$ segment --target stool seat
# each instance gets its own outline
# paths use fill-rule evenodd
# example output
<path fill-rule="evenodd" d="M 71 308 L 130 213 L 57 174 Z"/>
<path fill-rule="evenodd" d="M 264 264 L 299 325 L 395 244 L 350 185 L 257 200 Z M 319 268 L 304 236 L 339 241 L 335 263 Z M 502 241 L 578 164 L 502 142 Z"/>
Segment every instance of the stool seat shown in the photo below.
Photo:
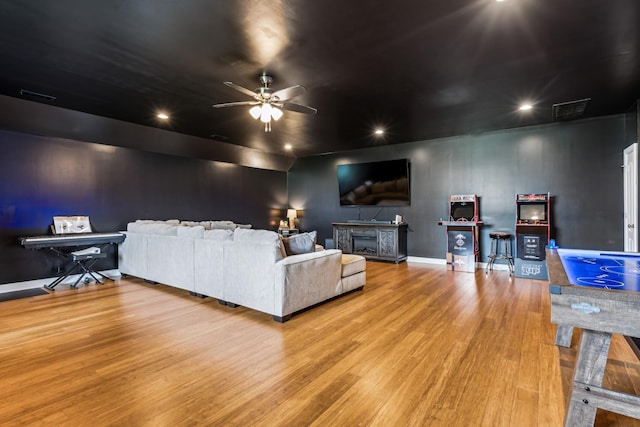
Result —
<path fill-rule="evenodd" d="M 504 232 L 490 232 L 489 236 L 491 240 L 491 252 L 489 256 L 489 261 L 486 269 L 487 273 L 493 270 L 493 267 L 496 260 L 506 260 L 510 275 L 513 275 L 514 266 L 513 261 L 513 257 L 511 254 L 511 234 Z M 502 253 L 500 246 L 502 241 Z"/>
<path fill-rule="evenodd" d="M 502 232 L 491 232 L 488 236 L 492 239 L 506 239 L 511 237 L 511 235 L 510 233 Z"/>

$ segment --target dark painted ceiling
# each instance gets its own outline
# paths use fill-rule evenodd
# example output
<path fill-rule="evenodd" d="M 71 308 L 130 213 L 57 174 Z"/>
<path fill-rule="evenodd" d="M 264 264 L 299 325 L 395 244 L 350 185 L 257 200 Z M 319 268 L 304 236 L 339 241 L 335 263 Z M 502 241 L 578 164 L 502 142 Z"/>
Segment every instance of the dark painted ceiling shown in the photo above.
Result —
<path fill-rule="evenodd" d="M 213 138 L 282 155 L 284 143 L 293 144 L 292 155 L 296 157 L 551 122 L 553 104 L 590 98 L 584 117 L 623 113 L 640 97 L 640 0 L 396 0 L 272 0 L 110 0 L 0 0 L 0 93 L 70 109 L 207 138 Z M 211 104 L 251 99 L 222 84 L 228 80 L 251 89 L 259 87 L 258 77 L 264 72 L 273 76 L 275 90 L 301 83 L 309 92 L 293 100 L 319 109 L 313 116 L 287 111 L 269 133 L 241 107 L 214 109 Z M 157 108 L 170 112 L 171 120 L 165 124 L 154 118 Z M 53 102 L 20 93 L 21 89 L 57 97 Z M 515 110 L 521 101 L 531 101 L 535 108 L 527 114 Z M 375 126 L 385 127 L 385 137 L 373 137 Z"/>

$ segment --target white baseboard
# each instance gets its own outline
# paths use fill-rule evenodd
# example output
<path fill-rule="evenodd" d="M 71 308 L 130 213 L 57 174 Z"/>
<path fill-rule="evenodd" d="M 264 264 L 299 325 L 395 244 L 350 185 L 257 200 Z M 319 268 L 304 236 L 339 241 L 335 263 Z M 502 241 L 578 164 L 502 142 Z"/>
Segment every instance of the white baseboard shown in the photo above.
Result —
<path fill-rule="evenodd" d="M 39 279 L 27 281 L 4 284 L 0 284 L 0 293 L 4 293 L 13 291 L 37 288 L 40 288 L 53 282 L 57 277 L 50 277 L 52 278 Z M 117 269 L 101 271 L 102 274 L 112 278 L 120 278 L 122 273 Z M 71 275 L 57 286 L 68 286 L 74 283 L 80 275 L 76 274 L 77 275 Z"/>
<path fill-rule="evenodd" d="M 429 264 L 446 265 L 446 260 L 444 259 L 428 258 L 422 257 L 408 256 L 407 258 L 407 262 Z"/>
<path fill-rule="evenodd" d="M 435 264 L 433 265 L 446 265 L 446 259 L 428 258 L 423 257 L 407 256 L 407 262 L 410 263 Z M 507 264 L 494 264 L 493 269 L 499 271 L 508 271 L 509 269 Z M 487 263 L 485 262 L 479 262 L 475 264 L 477 269 L 486 269 Z"/>

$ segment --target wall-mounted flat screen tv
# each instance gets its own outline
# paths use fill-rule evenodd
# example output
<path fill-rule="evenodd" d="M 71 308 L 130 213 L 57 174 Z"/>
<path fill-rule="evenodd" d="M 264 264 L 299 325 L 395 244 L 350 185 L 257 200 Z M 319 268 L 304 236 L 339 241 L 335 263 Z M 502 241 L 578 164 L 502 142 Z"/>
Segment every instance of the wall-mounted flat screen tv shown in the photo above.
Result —
<path fill-rule="evenodd" d="M 408 159 L 391 160 L 363 163 L 337 165 L 337 172 L 341 206 L 410 206 L 410 164 Z"/>

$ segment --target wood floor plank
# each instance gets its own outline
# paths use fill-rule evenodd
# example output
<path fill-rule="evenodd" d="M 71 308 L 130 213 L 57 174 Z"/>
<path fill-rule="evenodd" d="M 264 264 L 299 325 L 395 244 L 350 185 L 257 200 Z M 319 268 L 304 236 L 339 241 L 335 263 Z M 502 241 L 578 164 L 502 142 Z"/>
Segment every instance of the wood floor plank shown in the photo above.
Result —
<path fill-rule="evenodd" d="M 166 426 L 200 425 L 237 426 L 467 426 L 562 425 L 580 330 L 569 349 L 554 346 L 555 326 L 550 323 L 548 285 L 542 281 L 513 278 L 500 271 L 489 274 L 447 271 L 443 265 L 368 263 L 366 288 L 303 312 L 283 324 L 272 321 L 271 316 L 242 307 L 230 308 L 210 299 L 193 298 L 185 291 L 128 277 L 102 286 L 91 285 L 0 304 L 0 425 L 101 426 L 105 425 Z M 623 338 L 614 335 L 604 385 L 637 395 L 640 388 L 640 363 Z M 599 410 L 596 420 L 598 426 L 639 426 L 640 422 Z"/>

